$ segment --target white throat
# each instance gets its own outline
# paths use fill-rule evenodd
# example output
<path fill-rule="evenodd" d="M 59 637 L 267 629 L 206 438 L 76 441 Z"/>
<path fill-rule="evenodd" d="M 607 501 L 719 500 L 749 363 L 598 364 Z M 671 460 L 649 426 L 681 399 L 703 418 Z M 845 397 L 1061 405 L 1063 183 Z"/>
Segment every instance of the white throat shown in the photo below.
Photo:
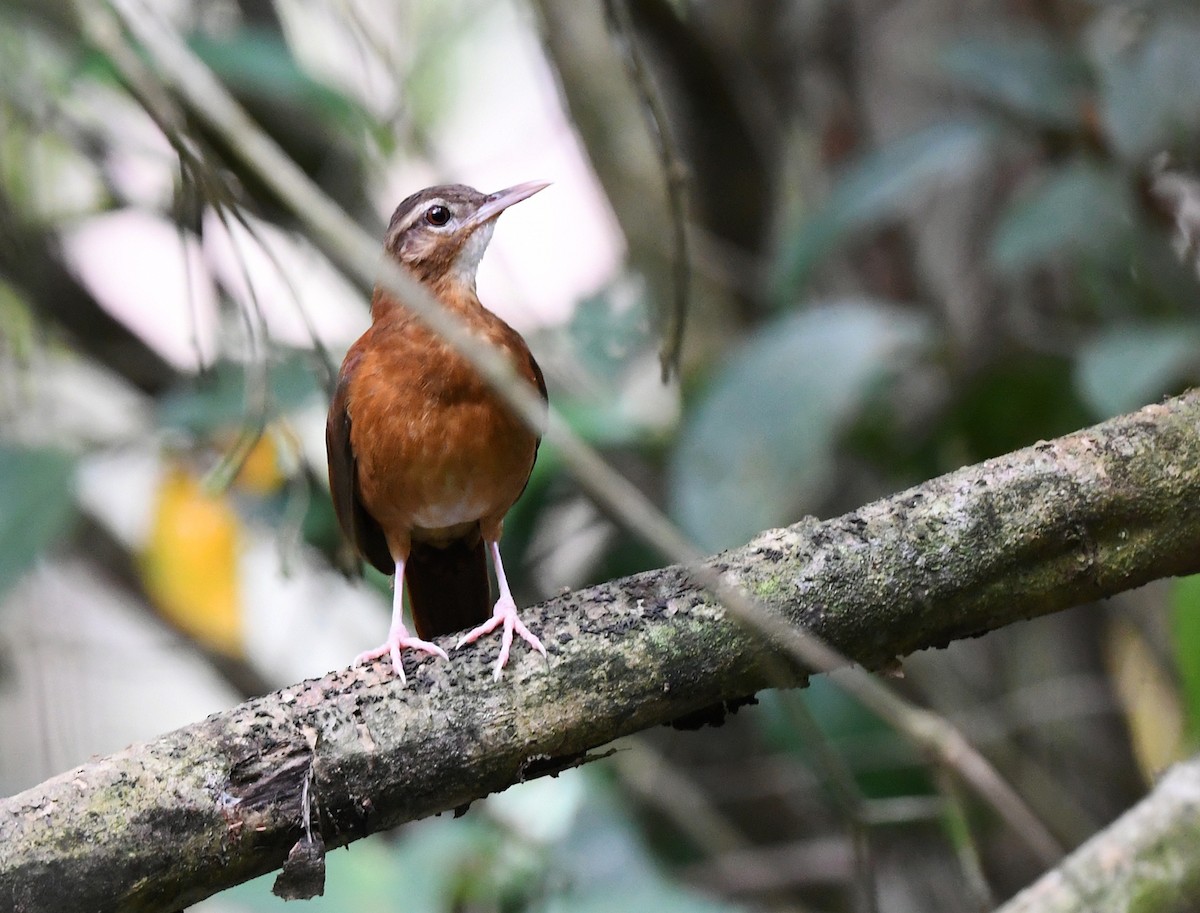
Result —
<path fill-rule="evenodd" d="M 457 255 L 452 268 L 452 273 L 459 282 L 473 287 L 475 283 L 475 278 L 478 267 L 494 232 L 495 219 L 485 223 L 473 232 Z"/>

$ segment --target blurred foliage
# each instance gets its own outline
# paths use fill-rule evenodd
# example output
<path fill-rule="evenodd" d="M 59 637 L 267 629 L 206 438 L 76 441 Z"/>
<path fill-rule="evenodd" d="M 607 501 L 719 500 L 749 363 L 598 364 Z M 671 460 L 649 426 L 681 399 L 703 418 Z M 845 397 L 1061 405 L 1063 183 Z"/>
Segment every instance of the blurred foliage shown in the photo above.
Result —
<path fill-rule="evenodd" d="M 1178 579 L 1173 583 L 1170 610 L 1173 654 L 1172 658 L 1178 671 L 1185 714 L 1185 732 L 1188 750 L 1200 750 L 1200 575 Z"/>
<path fill-rule="evenodd" d="M 1108 632 L 1108 657 L 1114 689 L 1128 724 L 1133 753 L 1143 775 L 1148 782 L 1153 782 L 1162 775 L 1171 764 L 1181 760 L 1185 729 L 1183 702 L 1175 672 L 1164 663 L 1143 631 L 1126 620 L 1117 619 Z"/>
<path fill-rule="evenodd" d="M 76 461 L 71 455 L 57 450 L 0 446 L 0 595 L 7 591 L 30 567 L 42 551 L 65 536 L 77 514 L 72 483 Z"/>
<path fill-rule="evenodd" d="M 1034 123 L 1056 128 L 1076 130 L 1084 127 L 1088 100 L 1093 84 L 1093 77 L 1079 48 L 1056 42 L 1047 34 L 1031 31 L 1002 38 L 973 37 L 949 41 L 939 59 L 942 68 L 959 89 L 969 93 L 988 105 Z"/>
<path fill-rule="evenodd" d="M 244 364 L 230 361 L 219 362 L 194 380 L 189 380 L 159 398 L 159 421 L 164 427 L 182 429 L 197 435 L 214 434 L 244 422 L 265 419 L 266 415 L 285 414 L 317 401 L 319 392 L 314 359 L 306 353 L 277 351 L 267 367 L 257 366 L 258 375 L 249 373 Z M 264 415 L 253 416 L 256 402 L 266 405 Z"/>
<path fill-rule="evenodd" d="M 1191 4 L 1155 3 L 1147 7 L 1148 14 L 1132 34 L 1121 31 L 1124 24 L 1119 17 L 1107 17 L 1092 35 L 1092 50 L 1101 86 L 1100 106 L 1107 134 L 1117 154 L 1126 161 L 1139 161 L 1165 150 L 1186 155 L 1186 161 L 1195 162 L 1200 129 L 1194 114 L 1200 105 L 1200 61 L 1194 51 L 1200 36 L 1200 15 Z"/>
<path fill-rule="evenodd" d="M 149 536 L 140 560 L 147 591 L 164 616 L 203 646 L 229 655 L 240 656 L 243 650 L 238 586 L 239 518 L 224 495 L 204 492 L 200 479 L 181 466 L 173 466 L 160 483 Z"/>
<path fill-rule="evenodd" d="M 791 699 L 802 700 L 816 725 L 826 746 L 847 762 L 857 787 L 868 800 L 927 794 L 932 790 L 923 760 L 905 739 L 847 695 L 827 679 L 813 679 L 807 689 L 798 696 L 767 692 L 761 698 L 762 713 L 760 722 L 767 743 L 787 752 L 807 768 L 821 770 L 822 761 L 817 754 L 820 748 L 803 735 L 796 725 L 793 714 L 784 704 Z"/>
<path fill-rule="evenodd" d="M 1074 163 L 1053 170 L 1038 186 L 1017 198 L 1002 215 L 992 240 L 991 257 L 998 271 L 1004 274 L 1017 276 L 1062 254 L 1100 259 L 1119 256 L 1134 229 L 1132 222 L 1134 212 L 1131 190 L 1114 171 L 1103 171 L 1090 164 Z"/>
<path fill-rule="evenodd" d="M 1173 321 L 1156 324 L 1119 323 L 1103 329 L 1081 347 L 1076 365 L 1075 382 L 1082 398 L 1095 416 L 1108 417 L 1126 412 L 1195 381 L 1200 374 L 1200 323 Z"/>
<path fill-rule="evenodd" d="M 835 3 L 730 4 L 641 0 L 636 20 L 688 168 L 698 251 L 683 390 L 656 386 L 653 291 L 671 287 L 652 210 L 658 159 L 636 145 L 644 126 L 612 35 L 585 29 L 591 8 L 534 0 L 538 23 L 571 22 L 572 34 L 544 36 L 536 71 L 554 70 L 584 155 L 590 150 L 634 262 L 662 277 L 624 268 L 533 339 L 559 412 L 708 549 L 727 547 L 809 513 L 831 514 L 950 469 L 1064 433 L 1180 390 L 1200 377 L 1200 286 L 1195 267 L 1200 191 L 1183 183 L 1164 195 L 1159 176 L 1200 166 L 1200 15 L 1188 4 Z M 304 545 L 278 550 L 314 573 L 346 568 L 319 453 L 305 436 L 322 404 L 318 351 L 248 337 L 255 307 L 217 274 L 217 360 L 197 371 L 175 365 L 107 312 L 64 250 L 73 228 L 93 215 L 139 207 L 194 234 L 208 193 L 289 233 L 299 226 L 217 138 L 189 121 L 174 150 L 160 139 L 110 62 L 86 46 L 58 4 L 0 3 L 0 324 L 0 593 L 11 587 L 42 554 L 100 554 L 70 536 L 86 506 L 74 483 L 90 465 L 136 445 L 156 454 L 160 470 L 142 539 L 118 543 L 135 555 L 146 602 L 203 646 L 252 662 L 239 551 L 263 526 Z M 662 796 L 640 796 L 640 818 L 626 807 L 631 786 L 588 775 L 519 795 L 527 816 L 514 823 L 493 800 L 460 821 L 431 821 L 330 856 L 328 893 L 311 910 L 724 910 L 677 885 L 680 860 L 743 862 L 761 850 L 773 887 L 724 887 L 770 909 L 853 909 L 850 880 L 828 864 L 791 865 L 784 851 L 809 838 L 848 846 L 824 755 L 844 762 L 867 810 L 898 824 L 869 830 L 891 910 L 966 908 L 941 820 L 971 823 L 998 896 L 1028 881 L 1035 869 L 972 802 L 963 817 L 920 812 L 937 793 L 922 757 L 824 679 L 799 697 L 817 733 L 801 729 L 786 696 L 769 694 L 718 733 L 647 736 L 675 778 L 676 816 L 642 833 Z M 304 170 L 362 222 L 375 223 L 396 175 L 462 173 L 452 127 L 493 104 L 489 57 L 503 44 L 539 53 L 526 9 L 468 0 L 398 4 L 394 19 L 357 5 L 243 2 L 174 10 L 191 46 Z M 904 688 L 975 732 L 1039 813 L 1068 833 L 1112 818 L 1179 747 L 1200 745 L 1200 586 L 1194 577 L 1137 597 L 1153 609 L 1116 622 L 1096 610 L 1062 619 L 1053 643 L 1036 623 L 914 660 Z M 506 520 L 506 564 L 521 600 L 661 563 L 587 504 L 551 446 L 544 445 L 525 494 Z M 145 415 L 99 421 L 100 407 L 49 374 L 47 353 L 102 365 L 145 400 Z M 303 25 L 362 63 L 374 94 L 354 91 L 297 51 Z M 276 910 L 262 880 L 214 899 L 212 910 Z M 1028 702 L 1022 689 L 1075 687 L 1089 700 Z M 177 147 L 197 156 L 181 179 Z M 936 889 L 910 875 L 937 870 Z"/>
<path fill-rule="evenodd" d="M 987 124 L 976 120 L 938 124 L 891 142 L 856 161 L 839 176 L 827 201 L 812 214 L 804 214 L 798 223 L 783 233 L 783 248 L 778 258 L 779 296 L 785 301 L 793 301 L 803 290 L 821 259 L 853 231 L 870 229 L 882 222 L 899 216 L 943 180 L 966 173 L 978 165 L 996 135 Z"/>
<path fill-rule="evenodd" d="M 793 521 L 804 505 L 818 504 L 835 471 L 839 434 L 875 388 L 885 383 L 917 355 L 929 338 L 929 328 L 920 315 L 892 306 L 866 301 L 816 307 L 772 321 L 734 353 L 697 402 L 675 445 L 671 468 L 671 510 L 686 532 L 705 549 L 714 550 L 743 543 L 760 530 Z"/>
<path fill-rule="evenodd" d="M 204 63 L 231 89 L 244 97 L 252 95 L 278 115 L 292 114 L 311 122 L 313 115 L 328 118 L 328 128 L 354 134 L 375 126 L 374 119 L 348 97 L 308 74 L 295 60 L 280 32 L 256 27 L 242 27 L 231 33 L 218 36 L 199 34 L 193 35 L 190 45 Z"/>
<path fill-rule="evenodd" d="M 956 462 L 967 463 L 1005 453 L 1035 441 L 1053 438 L 1084 426 L 1091 419 L 1072 386 L 1070 363 L 1062 358 L 1033 354 L 1025 354 L 1006 359 L 973 377 L 955 399 L 938 428 L 930 464 Z"/>

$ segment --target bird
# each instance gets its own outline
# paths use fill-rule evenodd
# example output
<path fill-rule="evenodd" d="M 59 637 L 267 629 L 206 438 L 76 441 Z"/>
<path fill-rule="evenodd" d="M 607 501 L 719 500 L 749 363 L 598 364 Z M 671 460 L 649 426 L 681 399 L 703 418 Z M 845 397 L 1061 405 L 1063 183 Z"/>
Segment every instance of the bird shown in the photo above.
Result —
<path fill-rule="evenodd" d="M 377 284 L 371 300 L 371 325 L 348 350 L 340 368 L 327 419 L 326 438 L 330 491 L 340 527 L 362 557 L 383 573 L 394 577 L 391 623 L 386 642 L 355 657 L 354 666 L 390 655 L 394 673 L 405 682 L 402 650 L 449 658 L 432 638 L 465 630 L 456 650 L 501 628 L 501 647 L 492 671 L 498 681 L 508 661 L 514 633 L 545 658 L 546 648 L 520 617 L 506 577 L 499 544 L 505 515 L 528 485 L 542 435 L 521 419 L 464 356 L 425 325 L 399 296 Z M 536 180 L 488 194 L 462 184 L 439 185 L 411 194 L 396 207 L 385 234 L 384 251 L 477 336 L 507 358 L 519 379 L 538 394 L 545 410 L 549 399 L 543 374 L 521 334 L 482 304 L 476 292 L 476 272 L 501 212 L 550 185 Z M 487 565 L 490 556 L 500 594 L 492 604 Z M 407 591 L 415 635 L 404 624 L 402 598 Z"/>

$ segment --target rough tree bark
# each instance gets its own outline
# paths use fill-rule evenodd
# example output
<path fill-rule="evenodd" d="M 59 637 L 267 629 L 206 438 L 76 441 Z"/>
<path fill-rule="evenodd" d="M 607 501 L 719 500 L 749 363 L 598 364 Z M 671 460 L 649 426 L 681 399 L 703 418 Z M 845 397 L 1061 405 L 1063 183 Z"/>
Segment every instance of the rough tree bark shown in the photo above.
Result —
<path fill-rule="evenodd" d="M 0 909 L 19 911 L 172 911 L 280 865 L 302 834 L 302 796 L 308 795 L 313 829 L 330 848 L 412 819 L 454 809 L 520 780 L 554 771 L 615 738 L 772 685 L 801 684 L 802 670 L 783 671 L 770 646 L 740 629 L 680 567 L 670 567 L 554 598 L 528 613 L 549 649 L 549 662 L 521 652 L 498 685 L 490 677 L 491 650 L 470 650 L 445 661 L 413 665 L 405 689 L 380 664 L 301 683 L 81 767 L 0 803 Z M 809 519 L 708 560 L 771 608 L 870 668 L 893 662 L 894 657 L 1115 593 L 1157 578 L 1200 570 L 1200 392 L 1193 392 L 1071 435 L 965 468 L 824 523 Z"/>

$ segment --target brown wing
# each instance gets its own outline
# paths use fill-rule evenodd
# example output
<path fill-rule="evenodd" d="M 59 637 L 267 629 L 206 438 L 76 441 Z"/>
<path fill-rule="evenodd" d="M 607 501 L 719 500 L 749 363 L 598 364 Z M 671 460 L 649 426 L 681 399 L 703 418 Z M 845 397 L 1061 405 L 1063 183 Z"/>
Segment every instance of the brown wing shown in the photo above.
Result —
<path fill-rule="evenodd" d="M 548 391 L 542 370 L 531 352 L 526 348 L 525 352 L 534 381 L 542 399 L 548 404 Z M 538 451 L 540 447 L 541 438 L 539 434 L 536 440 L 533 460 L 530 465 L 530 474 L 527 478 L 519 496 L 523 494 L 528 485 L 529 479 L 532 475 L 533 466 L 536 461 Z"/>
<path fill-rule="evenodd" d="M 343 364 L 327 419 L 326 438 L 329 479 L 334 508 L 342 530 L 362 556 L 384 574 L 391 575 L 396 569 L 380 525 L 364 506 L 359 495 L 357 462 L 351 443 L 351 419 L 348 409 L 349 379 L 358 364 L 358 353 L 351 353 Z"/>
<path fill-rule="evenodd" d="M 548 402 L 548 392 L 543 373 L 531 352 L 526 350 L 529 366 L 532 372 L 535 383 L 543 401 Z"/>

